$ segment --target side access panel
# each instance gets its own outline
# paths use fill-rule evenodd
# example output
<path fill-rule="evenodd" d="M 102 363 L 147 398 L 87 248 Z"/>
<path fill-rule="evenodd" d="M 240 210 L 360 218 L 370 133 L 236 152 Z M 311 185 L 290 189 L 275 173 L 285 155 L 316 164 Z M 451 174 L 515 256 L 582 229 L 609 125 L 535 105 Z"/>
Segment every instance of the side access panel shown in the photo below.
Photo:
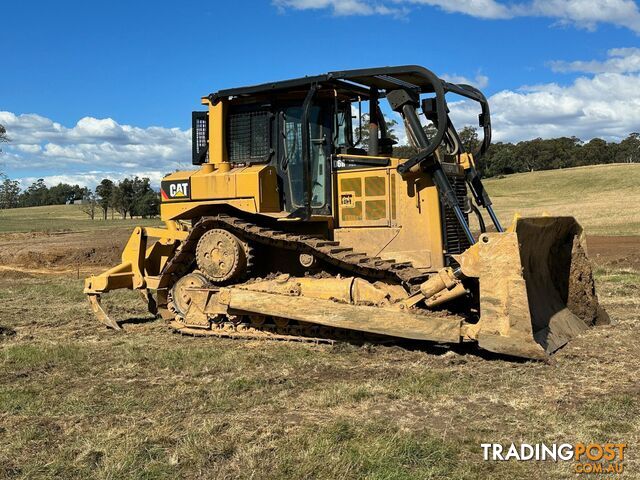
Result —
<path fill-rule="evenodd" d="M 440 203 L 436 187 L 428 177 L 418 175 L 404 179 L 396 172 L 397 159 L 392 159 L 389 167 L 338 169 L 335 174 L 336 209 L 335 220 L 338 227 L 334 231 L 334 238 L 345 246 L 357 247 L 369 255 L 405 262 L 411 262 L 415 267 L 429 271 L 436 271 L 444 266 L 444 261 L 440 212 Z"/>

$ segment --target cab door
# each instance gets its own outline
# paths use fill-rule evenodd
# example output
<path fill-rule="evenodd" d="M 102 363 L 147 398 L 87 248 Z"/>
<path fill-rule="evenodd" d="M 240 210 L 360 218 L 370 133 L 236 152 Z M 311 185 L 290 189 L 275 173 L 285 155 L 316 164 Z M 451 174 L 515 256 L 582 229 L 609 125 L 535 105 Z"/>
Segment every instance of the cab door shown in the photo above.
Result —
<path fill-rule="evenodd" d="M 306 208 L 307 194 L 307 186 L 305 180 L 305 171 L 303 150 L 304 144 L 302 137 L 303 107 L 299 104 L 282 107 L 280 115 L 280 136 L 278 160 L 278 169 L 281 175 L 283 185 L 285 210 L 291 212 Z M 311 190 L 311 213 L 317 215 L 331 215 L 330 155 L 330 142 L 331 135 L 329 111 L 320 105 L 312 105 L 309 110 L 309 166 Z"/>

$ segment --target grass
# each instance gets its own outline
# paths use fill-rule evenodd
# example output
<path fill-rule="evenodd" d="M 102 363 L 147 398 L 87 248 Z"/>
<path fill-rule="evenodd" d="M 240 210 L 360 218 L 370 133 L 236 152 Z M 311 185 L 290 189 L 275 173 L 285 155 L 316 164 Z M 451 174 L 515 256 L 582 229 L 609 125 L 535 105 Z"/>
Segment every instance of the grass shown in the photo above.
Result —
<path fill-rule="evenodd" d="M 499 463 L 482 462 L 480 442 L 624 441 L 633 446 L 640 442 L 639 359 L 634 333 L 637 328 L 638 299 L 618 290 L 621 284 L 628 285 L 626 274 L 602 268 L 597 272 L 605 305 L 619 324 L 591 331 L 561 351 L 552 365 L 530 362 L 513 362 L 450 352 L 442 355 L 387 346 L 323 346 L 183 337 L 169 332 L 161 322 L 152 322 L 133 292 L 118 292 L 105 300 L 115 317 L 141 319 L 125 325 L 125 334 L 105 330 L 95 322 L 80 291 L 81 281 L 67 276 L 8 273 L 0 279 L 0 325 L 17 330 L 15 337 L 0 337 L 0 478 L 369 478 L 373 479 L 420 478 L 569 478 L 571 471 L 569 464 Z M 627 470 L 640 468 L 637 453 L 630 447 Z"/>
<path fill-rule="evenodd" d="M 613 164 L 536 172 L 510 175 L 499 178 L 487 179 L 484 183 L 491 196 L 502 223 L 508 224 L 516 212 L 524 215 L 540 215 L 545 212 L 554 215 L 566 215 L 575 216 L 589 234 L 606 235 L 636 235 L 640 233 L 640 217 L 633 205 L 640 203 L 640 164 Z"/>
<path fill-rule="evenodd" d="M 91 219 L 81 211 L 79 205 L 55 205 L 51 206 L 21 208 L 4 210 L 0 212 L 0 233 L 21 232 L 51 232 L 97 230 L 109 230 L 115 227 L 149 226 L 160 224 L 159 219 L 129 219 L 123 220 L 117 217 L 113 220 Z"/>

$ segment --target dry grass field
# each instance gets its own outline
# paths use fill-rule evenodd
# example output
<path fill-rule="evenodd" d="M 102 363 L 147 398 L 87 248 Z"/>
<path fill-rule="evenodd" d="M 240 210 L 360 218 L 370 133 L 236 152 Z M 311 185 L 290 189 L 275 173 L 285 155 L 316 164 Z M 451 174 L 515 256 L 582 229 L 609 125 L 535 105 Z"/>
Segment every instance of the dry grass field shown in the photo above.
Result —
<path fill-rule="evenodd" d="M 79 205 L 56 205 L 48 206 L 4 210 L 0 215 L 0 233 L 9 232 L 61 232 L 107 230 L 120 228 L 123 224 L 149 226 L 160 224 L 157 219 L 120 219 L 118 213 L 112 220 L 110 212 L 107 220 L 98 219 L 102 211 L 97 212 L 95 221 L 91 221 L 87 214 L 83 213 Z"/>
<path fill-rule="evenodd" d="M 0 290 L 0 478 L 102 479 L 137 478 L 284 478 L 456 479 L 575 478 L 571 462 L 483 462 L 481 442 L 627 442 L 624 478 L 640 478 L 640 262 L 640 216 L 636 210 L 640 167 L 616 165 L 512 176 L 487 182 L 504 220 L 514 211 L 576 214 L 590 236 L 601 301 L 613 319 L 612 325 L 591 329 L 556 354 L 550 363 L 513 361 L 465 348 L 452 350 L 423 344 L 375 345 L 320 345 L 182 337 L 169 331 L 161 321 L 152 321 L 133 292 L 119 292 L 104 299 L 116 318 L 126 320 L 123 334 L 101 328 L 93 318 L 82 293 L 82 276 L 115 262 L 132 224 L 128 221 L 108 226 L 82 219 L 41 222 L 37 212 L 26 212 L 30 220 L 7 227 L 5 212 L 0 214 Z M 9 212 L 19 220 L 20 211 Z"/>
<path fill-rule="evenodd" d="M 501 178 L 492 178 L 485 181 L 485 186 L 490 193 L 502 220 L 505 224 L 509 223 L 515 212 L 525 215 L 539 215 L 546 211 L 552 215 L 574 215 L 591 235 L 638 235 L 640 231 L 640 215 L 635 207 L 640 204 L 640 164 L 616 164 L 573 168 L 559 171 L 555 170 L 512 175 Z"/>

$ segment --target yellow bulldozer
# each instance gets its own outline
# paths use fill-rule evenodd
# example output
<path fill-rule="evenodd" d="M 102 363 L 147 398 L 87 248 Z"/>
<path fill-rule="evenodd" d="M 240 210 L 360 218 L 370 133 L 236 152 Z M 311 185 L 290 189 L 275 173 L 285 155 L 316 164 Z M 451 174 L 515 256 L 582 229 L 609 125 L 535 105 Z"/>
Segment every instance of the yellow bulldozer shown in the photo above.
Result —
<path fill-rule="evenodd" d="M 544 359 L 590 326 L 609 321 L 599 305 L 581 226 L 571 217 L 515 218 L 506 230 L 500 223 L 475 166 L 492 141 L 490 113 L 485 95 L 470 85 L 448 83 L 420 65 L 343 71 L 221 91 L 201 98 L 206 110 L 192 113 L 192 160 L 197 169 L 168 174 L 161 182 L 161 217 L 167 228 L 136 228 L 124 249 L 121 264 L 101 274 L 86 279 L 84 290 L 99 321 L 117 330 L 122 327 L 101 307 L 101 295 L 115 289 L 135 289 L 143 295 L 152 313 L 161 315 L 173 329 L 186 334 L 321 341 L 328 339 L 408 339 L 449 344 L 475 342 L 481 349 L 517 357 Z M 447 94 L 478 104 L 483 138 L 478 152 L 466 151 L 448 113 Z M 389 108 L 402 117 L 407 138 L 416 152 L 409 158 L 395 158 L 394 143 L 379 102 L 386 98 Z"/>

